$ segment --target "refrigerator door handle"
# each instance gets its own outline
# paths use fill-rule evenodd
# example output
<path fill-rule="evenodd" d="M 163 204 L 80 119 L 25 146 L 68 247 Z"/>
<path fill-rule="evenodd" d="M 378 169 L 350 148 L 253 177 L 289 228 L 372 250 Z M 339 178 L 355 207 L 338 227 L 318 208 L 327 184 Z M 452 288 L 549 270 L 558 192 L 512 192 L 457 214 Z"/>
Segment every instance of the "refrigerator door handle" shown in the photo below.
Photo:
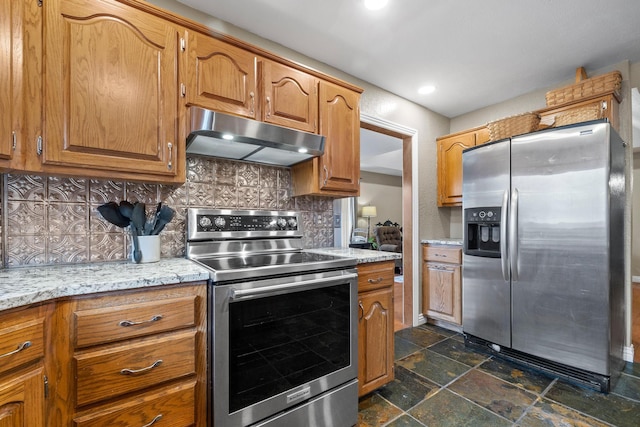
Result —
<path fill-rule="evenodd" d="M 510 281 L 509 258 L 509 247 L 507 239 L 508 216 L 509 198 L 509 190 L 505 190 L 503 196 L 501 209 L 500 230 L 500 250 L 502 274 L 505 281 Z"/>
<path fill-rule="evenodd" d="M 509 217 L 509 255 L 511 270 L 511 277 L 514 282 L 518 280 L 518 211 L 519 193 L 517 188 L 514 188 L 512 192 L 511 199 Z"/>

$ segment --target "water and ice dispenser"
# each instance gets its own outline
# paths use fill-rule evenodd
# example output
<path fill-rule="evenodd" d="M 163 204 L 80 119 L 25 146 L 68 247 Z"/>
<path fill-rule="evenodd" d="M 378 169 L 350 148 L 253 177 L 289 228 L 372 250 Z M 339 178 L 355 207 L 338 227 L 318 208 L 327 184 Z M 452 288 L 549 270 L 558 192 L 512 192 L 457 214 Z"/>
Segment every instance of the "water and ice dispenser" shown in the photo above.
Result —
<path fill-rule="evenodd" d="M 501 207 L 481 207 L 479 208 L 468 208 L 464 210 L 465 241 L 464 242 L 464 253 L 470 255 L 495 258 L 500 258 L 501 212 Z"/>

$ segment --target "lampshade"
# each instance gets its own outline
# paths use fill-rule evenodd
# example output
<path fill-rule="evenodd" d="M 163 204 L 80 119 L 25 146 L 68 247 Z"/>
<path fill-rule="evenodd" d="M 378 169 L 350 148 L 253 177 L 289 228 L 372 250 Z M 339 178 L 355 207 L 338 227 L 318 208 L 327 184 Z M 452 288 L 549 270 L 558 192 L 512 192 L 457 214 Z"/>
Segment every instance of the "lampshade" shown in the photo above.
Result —
<path fill-rule="evenodd" d="M 376 217 L 377 215 L 377 211 L 375 206 L 364 206 L 362 209 L 362 216 L 370 218 L 371 217 Z"/>

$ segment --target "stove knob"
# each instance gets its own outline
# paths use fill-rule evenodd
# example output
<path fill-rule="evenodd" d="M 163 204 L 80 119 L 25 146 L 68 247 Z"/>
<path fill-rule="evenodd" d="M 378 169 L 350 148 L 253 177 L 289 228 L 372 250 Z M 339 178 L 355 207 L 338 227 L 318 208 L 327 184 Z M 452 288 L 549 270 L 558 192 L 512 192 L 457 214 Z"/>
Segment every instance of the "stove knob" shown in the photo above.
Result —
<path fill-rule="evenodd" d="M 203 228 L 207 228 L 212 226 L 212 222 L 210 218 L 206 216 L 201 216 L 198 221 L 199 225 Z"/>
<path fill-rule="evenodd" d="M 286 219 L 282 218 L 278 218 L 277 221 L 277 223 L 278 227 L 283 228 L 285 228 L 287 224 L 287 223 Z"/>
<path fill-rule="evenodd" d="M 290 228 L 296 228 L 297 224 L 297 222 L 295 218 L 291 218 L 288 220 L 288 224 Z"/>
<path fill-rule="evenodd" d="M 226 224 L 226 222 L 224 218 L 222 217 L 217 217 L 214 219 L 214 223 L 217 228 L 224 228 Z"/>

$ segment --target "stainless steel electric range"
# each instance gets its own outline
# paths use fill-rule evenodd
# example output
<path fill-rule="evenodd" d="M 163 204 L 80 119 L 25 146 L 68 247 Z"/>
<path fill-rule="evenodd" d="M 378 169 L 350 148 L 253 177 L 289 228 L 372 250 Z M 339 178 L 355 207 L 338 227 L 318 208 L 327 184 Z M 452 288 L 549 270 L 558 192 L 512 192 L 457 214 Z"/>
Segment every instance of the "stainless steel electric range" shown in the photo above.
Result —
<path fill-rule="evenodd" d="M 300 214 L 292 211 L 223 210 L 190 208 L 188 212 L 187 229 L 187 257 L 210 270 L 210 285 L 208 295 L 208 340 L 210 421 L 215 427 L 238 426 L 302 426 L 347 427 L 357 424 L 357 276 L 355 259 L 305 252 L 302 248 L 302 223 Z"/>

